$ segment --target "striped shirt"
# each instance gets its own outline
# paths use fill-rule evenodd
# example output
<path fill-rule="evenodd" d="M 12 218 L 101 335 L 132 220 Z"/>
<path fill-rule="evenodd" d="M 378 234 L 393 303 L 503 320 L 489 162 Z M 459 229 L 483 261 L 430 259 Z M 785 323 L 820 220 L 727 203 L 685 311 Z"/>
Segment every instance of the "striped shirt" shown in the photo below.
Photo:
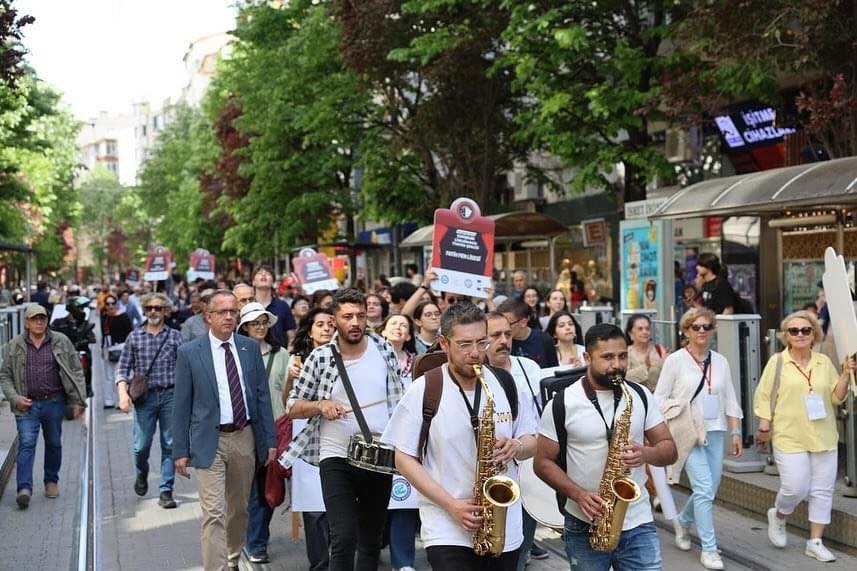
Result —
<path fill-rule="evenodd" d="M 145 375 L 151 364 L 155 361 L 148 376 L 148 388 L 165 388 L 175 386 L 175 368 L 177 355 L 176 350 L 183 342 L 180 332 L 167 326 L 163 326 L 156 336 L 147 332 L 145 326 L 134 330 L 127 338 L 116 371 L 115 382 L 125 381 L 129 382 L 135 374 Z M 163 348 L 157 353 L 163 341 Z"/>

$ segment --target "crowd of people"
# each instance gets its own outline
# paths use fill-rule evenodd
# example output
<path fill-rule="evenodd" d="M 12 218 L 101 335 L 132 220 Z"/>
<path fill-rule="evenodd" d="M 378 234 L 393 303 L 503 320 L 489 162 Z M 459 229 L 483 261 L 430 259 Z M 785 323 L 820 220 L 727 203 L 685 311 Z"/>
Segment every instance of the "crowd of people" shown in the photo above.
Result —
<path fill-rule="evenodd" d="M 349 288 L 305 294 L 294 283 L 276 282 L 273 270 L 265 265 L 235 283 L 202 280 L 165 289 L 111 284 L 91 291 L 101 334 L 98 348 L 105 365 L 102 405 L 133 416 L 134 493 L 142 497 L 149 494 L 150 450 L 157 432 L 160 442 L 158 501 L 163 509 L 175 509 L 174 478 L 195 472 L 202 512 L 201 547 L 205 569 L 235 568 L 243 551 L 252 563 L 266 563 L 275 506 L 268 490 L 287 473 L 285 503 L 302 517 L 309 569 L 377 569 L 382 548 L 388 547 L 394 570 L 413 570 L 419 536 L 432 569 L 523 569 L 531 559 L 549 556 L 534 541 L 537 520 L 517 502 L 507 508 L 500 552 L 494 557 L 475 550 L 473 538 L 488 517 L 473 487 L 480 465 L 481 415 L 491 401 L 494 434 L 489 464 L 515 481 L 521 461 L 531 460 L 536 474 L 560 496 L 566 549 L 572 569 L 661 569 L 662 559 L 652 511 L 658 505 L 673 522 L 677 548 L 691 550 L 690 527 L 695 526 L 701 543 L 700 564 L 707 569 L 724 569 L 717 542 L 713 510 L 725 454 L 742 455 L 741 411 L 726 358 L 710 348 L 718 313 L 737 311 L 741 301 L 722 286 L 718 261 L 699 256 L 700 296 L 691 296 L 679 323 L 684 345 L 672 349 L 654 342 L 650 317 L 631 315 L 624 328 L 602 323 L 583 331 L 572 310 L 579 301 L 559 287 L 544 293 L 528 284 L 526 272 L 517 271 L 511 295 L 475 300 L 431 289 L 436 277 L 432 272 L 393 284 L 378 282 L 370 292 Z M 821 541 L 829 520 L 838 454 L 834 408 L 845 399 L 853 357 L 840 370 L 824 355 L 813 350 L 823 334 L 815 314 L 803 311 L 788 315 L 780 329 L 786 349 L 769 360 L 754 398 L 754 414 L 760 419 L 757 440 L 772 445 L 782 484 L 768 516 L 771 544 L 786 547 L 785 521 L 807 496 L 811 531 L 805 554 L 825 562 L 836 558 Z M 19 424 L 17 504 L 25 510 L 32 498 L 34 448 L 41 426 L 46 444 L 45 495 L 58 497 L 62 417 L 80 415 L 89 392 L 80 347 L 96 342 L 84 311 L 91 300 L 69 290 L 64 305 L 68 314 L 49 328 L 50 298 L 26 308 L 24 333 L 10 343 L 0 371 L 0 383 Z M 610 454 L 617 454 L 642 496 L 628 507 L 617 548 L 601 552 L 590 545 L 590 528 L 605 512 L 599 485 Z M 579 377 L 549 402 L 542 401 L 540 381 L 557 370 L 577 370 Z M 681 510 L 675 510 L 668 484 L 685 472 L 693 492 Z M 611 451 L 614 423 L 628 411 L 628 443 Z M 634 390 L 619 391 L 618 376 Z M 429 370 L 420 364 L 441 356 Z"/>

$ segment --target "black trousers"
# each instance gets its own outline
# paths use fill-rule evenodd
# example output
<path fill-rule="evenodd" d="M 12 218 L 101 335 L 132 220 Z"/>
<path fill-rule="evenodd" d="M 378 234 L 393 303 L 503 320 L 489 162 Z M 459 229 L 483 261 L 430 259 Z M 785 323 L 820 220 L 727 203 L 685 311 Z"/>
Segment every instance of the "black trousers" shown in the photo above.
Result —
<path fill-rule="evenodd" d="M 426 548 L 427 558 L 432 569 L 438 571 L 516 571 L 520 549 L 503 553 L 500 557 L 477 556 L 472 548 L 457 546 L 434 546 Z"/>
<path fill-rule="evenodd" d="M 326 512 L 303 512 L 302 516 L 306 541 L 306 551 L 310 566 L 309 571 L 327 571 L 329 567 L 329 530 Z"/>
<path fill-rule="evenodd" d="M 392 476 L 368 471 L 349 465 L 344 458 L 328 458 L 320 462 L 320 476 L 330 533 L 330 571 L 377 571 L 391 489 Z"/>

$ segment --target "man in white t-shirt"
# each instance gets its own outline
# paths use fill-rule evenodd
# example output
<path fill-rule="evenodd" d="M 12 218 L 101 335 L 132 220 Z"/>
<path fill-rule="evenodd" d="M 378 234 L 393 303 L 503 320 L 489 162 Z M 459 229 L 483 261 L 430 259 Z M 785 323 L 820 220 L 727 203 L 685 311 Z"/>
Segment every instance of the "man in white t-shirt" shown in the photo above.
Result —
<path fill-rule="evenodd" d="M 369 429 L 373 433 L 381 433 L 403 392 L 396 354 L 384 339 L 366 331 L 367 321 L 365 295 L 353 289 L 342 289 L 335 293 L 332 307 L 337 331 L 329 344 L 318 347 L 309 355 L 287 401 L 286 412 L 292 418 L 309 418 L 308 423 L 280 458 L 281 465 L 288 468 L 299 458 L 319 467 L 322 490 L 330 531 L 330 569 L 377 570 L 391 489 L 391 475 L 355 467 L 347 462 L 347 448 L 351 436 L 359 433 L 360 429 L 336 365 L 334 350 L 338 350 Z"/>
<path fill-rule="evenodd" d="M 613 552 L 596 551 L 590 546 L 589 526 L 603 515 L 603 500 L 597 495 L 609 452 L 609 441 L 615 421 L 620 418 L 627 404 L 622 392 L 610 382 L 618 375 L 624 376 L 628 360 L 627 344 L 623 332 L 612 324 L 598 324 L 588 329 L 585 338 L 587 374 L 563 391 L 564 409 L 566 440 L 561 444 L 554 420 L 554 402 L 547 403 L 541 422 L 534 468 L 538 476 L 566 498 L 566 549 L 569 560 L 576 561 L 575 569 L 583 571 L 626 571 L 652 571 L 662 569 L 661 552 L 645 486 L 645 464 L 664 466 L 675 462 L 677 455 L 675 445 L 651 393 L 644 387 L 626 382 L 627 391 L 633 402 L 628 445 L 622 453 L 622 459 L 641 490 L 641 497 L 628 506 L 618 546 Z M 559 465 L 560 454 L 566 454 L 566 470 Z"/>
<path fill-rule="evenodd" d="M 510 323 L 504 314 L 495 311 L 487 314 L 487 322 L 488 336 L 491 344 L 488 350 L 488 359 L 491 366 L 504 369 L 512 375 L 517 385 L 529 397 L 528 401 L 537 419 L 541 416 L 542 406 L 539 396 L 539 385 L 542 370 L 536 362 L 526 357 L 511 356 L 512 330 Z M 523 539 L 517 569 L 523 571 L 531 555 L 537 522 L 523 509 Z M 537 554 L 533 554 L 534 558 L 543 559 L 548 557 L 547 551 L 542 549 L 544 556 Z"/>
<path fill-rule="evenodd" d="M 448 307 L 441 319 L 441 345 L 448 355 L 448 364 L 441 366 L 442 390 L 435 415 L 431 423 L 425 449 L 420 451 L 420 435 L 423 424 L 423 403 L 427 380 L 425 376 L 415 380 L 397 407 L 381 439 L 396 446 L 396 467 L 420 493 L 419 501 L 423 540 L 430 565 L 436 570 L 515 570 L 522 541 L 522 512 L 520 501 L 507 508 L 504 549 L 501 557 L 477 556 L 473 549 L 473 534 L 483 525 L 482 507 L 473 496 L 477 465 L 476 431 L 471 423 L 480 420 L 487 398 L 472 366 L 483 363 L 489 344 L 484 313 L 470 302 L 461 302 Z M 525 388 L 513 386 L 512 378 L 502 382 L 488 367 L 482 367 L 483 377 L 494 399 L 495 443 L 493 461 L 506 467 L 506 475 L 517 480 L 517 468 L 513 460 L 530 458 L 535 450 L 537 421 L 529 392 Z M 517 415 L 513 414 L 511 398 L 515 398 Z"/>

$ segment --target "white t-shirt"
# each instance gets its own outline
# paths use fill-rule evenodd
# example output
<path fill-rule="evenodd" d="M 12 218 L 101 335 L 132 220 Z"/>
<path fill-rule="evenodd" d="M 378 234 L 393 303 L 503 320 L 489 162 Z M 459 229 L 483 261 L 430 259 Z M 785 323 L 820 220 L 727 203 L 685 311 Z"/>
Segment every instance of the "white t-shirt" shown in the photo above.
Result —
<path fill-rule="evenodd" d="M 585 394 L 582 381 L 577 381 L 565 390 L 565 422 L 568 438 L 566 450 L 567 474 L 576 485 L 597 494 L 607 459 L 609 445 L 606 436 L 605 423 Z M 663 421 L 659 408 L 650 392 L 643 386 L 649 400 L 647 416 L 643 403 L 636 391 L 629 387 L 633 402 L 629 440 L 642 444 L 645 430 L 649 430 Z M 641 496 L 639 500 L 629 505 L 622 530 L 632 529 L 653 520 L 645 486 L 646 478 L 645 470 L 642 466 L 631 470 L 631 476 L 641 488 Z M 547 403 L 541 421 L 539 434 L 558 443 L 551 403 Z M 614 409 L 613 391 L 595 391 L 606 422 L 610 424 Z M 586 517 L 575 502 L 569 499 L 565 505 L 568 512 L 579 519 L 586 521 Z M 616 414 L 617 422 L 626 406 L 624 397 L 620 400 Z"/>
<path fill-rule="evenodd" d="M 702 368 L 687 350 L 683 349 L 670 354 L 665 360 L 655 390 L 655 398 L 661 404 L 669 399 L 691 399 L 702 378 Z M 726 415 L 743 419 L 743 412 L 736 397 L 729 364 L 725 357 L 719 353 L 711 350 L 711 364 L 705 378 L 711 380 L 711 394 L 718 395 L 719 410 L 717 418 L 704 420 L 706 431 L 726 431 L 728 427 Z M 700 418 L 704 418 L 703 411 L 703 397 L 710 393 L 707 380 L 700 393 L 693 401 L 693 406 L 699 410 Z"/>
<path fill-rule="evenodd" d="M 367 342 L 365 352 L 356 360 L 345 360 L 344 364 L 356 397 L 361 406 L 362 411 L 371 432 L 382 433 L 389 417 L 386 404 L 387 376 L 388 366 L 374 342 Z M 349 412 L 345 417 L 332 421 L 322 418 L 320 425 L 320 461 L 331 457 L 347 458 L 347 448 L 350 437 L 361 431 L 354 412 Z M 331 394 L 331 399 L 341 402 L 350 410 L 351 406 L 344 385 L 341 381 L 336 381 Z"/>
<path fill-rule="evenodd" d="M 529 403 L 533 408 L 532 414 L 538 419 L 539 415 L 538 409 L 533 399 L 533 394 L 541 407 L 540 387 L 541 373 L 542 370 L 536 362 L 526 357 L 510 356 L 512 362 L 511 373 L 519 389 L 519 392 L 523 392 L 527 397 L 526 401 L 521 401 L 522 406 L 524 402 Z"/>
<path fill-rule="evenodd" d="M 434 481 L 441 485 L 455 499 L 472 499 L 475 479 L 477 451 L 468 409 L 456 385 L 449 376 L 448 365 L 443 365 L 443 390 L 437 413 L 431 424 L 426 455 L 422 464 Z M 418 457 L 419 437 L 423 419 L 422 412 L 425 378 L 420 376 L 409 388 L 396 408 L 382 437 L 382 441 L 390 444 L 408 455 Z M 533 415 L 534 407 L 520 406 L 532 397 L 526 388 L 519 387 L 517 393 L 519 407 L 517 419 L 512 420 L 510 406 L 502 386 L 487 368 L 483 368 L 483 373 L 495 400 L 495 431 L 497 437 L 516 438 L 537 432 L 537 420 Z M 420 494 L 419 504 L 422 527 L 421 535 L 425 546 L 455 546 L 472 547 L 472 535 L 463 528 L 442 508 Z M 507 508 L 506 530 L 504 552 L 517 549 L 523 541 L 521 502 Z M 517 481 L 518 473 L 515 463 L 510 461 L 505 474 Z M 480 400 L 480 416 L 486 400 L 484 392 Z M 472 392 L 467 397 L 472 404 Z"/>

